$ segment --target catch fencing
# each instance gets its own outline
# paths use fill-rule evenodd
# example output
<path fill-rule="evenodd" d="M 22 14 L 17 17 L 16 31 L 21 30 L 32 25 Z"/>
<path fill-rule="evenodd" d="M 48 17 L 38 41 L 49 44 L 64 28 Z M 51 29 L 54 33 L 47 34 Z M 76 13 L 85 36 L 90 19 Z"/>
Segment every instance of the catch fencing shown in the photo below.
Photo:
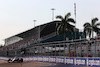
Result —
<path fill-rule="evenodd" d="M 6 50 L 0 51 L 0 56 L 7 56 L 11 57 L 16 56 L 58 56 L 73 57 L 100 57 L 100 39 L 96 38 L 93 39 L 88 40 L 86 39 L 71 40 L 69 41 L 57 41 L 55 42 L 41 43 L 28 45 L 25 49 L 24 47 L 24 50 L 19 49 L 13 50 L 15 49 L 11 50 L 5 51 Z"/>

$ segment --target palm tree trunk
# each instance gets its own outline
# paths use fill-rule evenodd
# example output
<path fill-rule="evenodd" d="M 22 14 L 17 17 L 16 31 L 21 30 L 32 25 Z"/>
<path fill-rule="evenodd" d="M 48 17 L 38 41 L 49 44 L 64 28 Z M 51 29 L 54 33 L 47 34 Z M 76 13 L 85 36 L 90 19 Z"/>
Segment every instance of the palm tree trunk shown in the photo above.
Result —
<path fill-rule="evenodd" d="M 92 31 L 92 39 L 94 34 L 92 29 Z"/>
<path fill-rule="evenodd" d="M 69 52 L 69 58 L 71 56 L 70 52 L 71 54 L 70 48 L 70 44 L 68 45 L 69 47 L 68 46 Z"/>
<path fill-rule="evenodd" d="M 66 42 L 66 32 L 64 32 L 64 39 Z"/>
<path fill-rule="evenodd" d="M 75 49 L 75 52 L 74 55 L 75 53 L 74 57 L 76 57 L 76 46 L 77 48 L 76 43 L 75 41 L 75 47 L 74 45 Z"/>

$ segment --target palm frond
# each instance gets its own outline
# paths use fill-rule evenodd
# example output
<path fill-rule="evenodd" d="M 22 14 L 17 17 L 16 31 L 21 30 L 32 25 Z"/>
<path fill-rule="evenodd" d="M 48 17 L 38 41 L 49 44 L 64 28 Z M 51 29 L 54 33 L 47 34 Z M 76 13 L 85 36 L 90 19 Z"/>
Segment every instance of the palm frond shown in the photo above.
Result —
<path fill-rule="evenodd" d="M 57 19 L 59 19 L 63 20 L 63 17 L 60 15 L 56 16 Z"/>
<path fill-rule="evenodd" d="M 60 24 L 57 28 L 57 34 L 60 35 L 60 32 L 61 26 Z"/>
<path fill-rule="evenodd" d="M 91 21 L 93 27 L 95 24 L 98 20 L 98 18 L 93 18 Z"/>
<path fill-rule="evenodd" d="M 99 33 L 100 32 L 100 28 L 96 27 L 94 27 L 93 30 L 94 31 L 97 33 Z"/>
<path fill-rule="evenodd" d="M 58 26 L 61 25 L 61 22 L 57 23 L 56 24 L 56 28 L 60 27 Z"/>
<path fill-rule="evenodd" d="M 86 37 L 87 36 L 91 37 L 92 33 L 90 32 L 92 32 L 92 28 L 90 27 L 84 27 L 84 33 L 86 33 Z"/>
<path fill-rule="evenodd" d="M 73 34 L 75 31 L 73 26 L 69 24 L 67 24 L 67 27 L 68 31 L 69 31 Z"/>
<path fill-rule="evenodd" d="M 70 15 L 71 17 L 71 13 L 70 12 L 66 14 L 64 19 L 67 20 Z"/>
<path fill-rule="evenodd" d="M 74 19 L 70 18 L 69 17 L 67 21 L 69 22 L 76 23 Z"/>
<path fill-rule="evenodd" d="M 57 34 L 59 35 L 64 33 L 64 30 L 62 29 L 64 29 L 62 25 L 59 25 L 57 29 Z"/>
<path fill-rule="evenodd" d="M 83 26 L 85 27 L 90 26 L 92 25 L 88 22 L 86 22 Z"/>
<path fill-rule="evenodd" d="M 96 27 L 100 26 L 100 23 L 98 23 L 94 26 Z"/>

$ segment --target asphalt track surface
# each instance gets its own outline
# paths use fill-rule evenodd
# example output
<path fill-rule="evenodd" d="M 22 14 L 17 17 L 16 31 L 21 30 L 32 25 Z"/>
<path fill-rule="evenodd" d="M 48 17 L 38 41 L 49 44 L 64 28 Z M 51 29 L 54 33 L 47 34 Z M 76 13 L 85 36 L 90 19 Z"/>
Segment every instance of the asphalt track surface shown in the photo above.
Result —
<path fill-rule="evenodd" d="M 71 65 L 61 64 L 51 63 L 39 62 L 29 62 L 17 63 L 9 63 L 6 61 L 0 61 L 0 67 L 88 67 L 86 66 L 79 66 Z"/>

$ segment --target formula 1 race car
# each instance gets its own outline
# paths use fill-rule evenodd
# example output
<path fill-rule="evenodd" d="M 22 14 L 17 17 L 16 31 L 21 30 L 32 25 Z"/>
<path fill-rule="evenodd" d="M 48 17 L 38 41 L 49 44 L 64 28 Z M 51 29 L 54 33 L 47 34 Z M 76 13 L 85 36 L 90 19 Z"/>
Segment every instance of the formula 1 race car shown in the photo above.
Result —
<path fill-rule="evenodd" d="M 8 59 L 8 63 L 19 62 L 23 62 L 23 59 L 19 57 L 16 57 Z"/>

